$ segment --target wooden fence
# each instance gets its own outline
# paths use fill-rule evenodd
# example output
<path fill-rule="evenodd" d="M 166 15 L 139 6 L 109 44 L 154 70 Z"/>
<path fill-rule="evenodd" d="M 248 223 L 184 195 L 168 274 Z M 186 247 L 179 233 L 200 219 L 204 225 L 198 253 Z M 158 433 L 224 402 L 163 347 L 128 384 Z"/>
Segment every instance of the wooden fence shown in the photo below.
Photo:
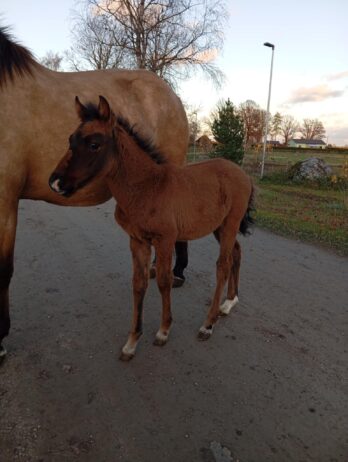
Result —
<path fill-rule="evenodd" d="M 292 165 L 299 160 L 294 158 L 291 159 L 293 152 L 290 152 L 289 158 L 286 160 L 279 161 L 266 158 L 264 172 L 265 175 L 274 173 L 287 171 Z M 260 174 L 261 168 L 261 156 L 255 151 L 249 152 L 245 155 L 242 166 L 245 171 L 252 175 L 257 176 Z M 330 162 L 330 155 L 325 157 L 325 161 L 332 169 L 334 175 L 343 176 L 347 176 L 346 169 L 347 171 L 348 159 L 344 164 L 338 163 Z M 196 150 L 190 149 L 188 153 L 188 162 L 198 162 L 209 159 L 209 153 L 196 147 Z M 303 150 L 309 157 L 315 155 L 314 151 L 306 149 L 308 150 Z M 348 157 L 346 152 L 344 157 Z M 273 153 L 267 153 L 268 156 Z M 287 152 L 284 148 L 283 152 Z M 273 154 L 276 153 L 274 149 Z M 323 149 L 321 152 L 323 156 Z"/>

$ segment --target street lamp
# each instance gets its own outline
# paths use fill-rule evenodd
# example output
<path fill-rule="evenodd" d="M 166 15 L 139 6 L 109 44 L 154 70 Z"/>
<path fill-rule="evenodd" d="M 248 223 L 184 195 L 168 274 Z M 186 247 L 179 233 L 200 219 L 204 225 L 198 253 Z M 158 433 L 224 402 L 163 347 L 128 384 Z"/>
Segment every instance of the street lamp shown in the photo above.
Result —
<path fill-rule="evenodd" d="M 260 174 L 261 179 L 263 178 L 264 168 L 265 158 L 267 139 L 268 130 L 269 118 L 269 111 L 270 105 L 271 91 L 272 79 L 273 67 L 273 63 L 274 51 L 275 45 L 265 41 L 264 46 L 266 46 L 272 48 L 271 66 L 270 73 L 269 87 L 267 108 L 266 119 L 264 138 L 263 149 L 261 168 L 261 176 Z"/>

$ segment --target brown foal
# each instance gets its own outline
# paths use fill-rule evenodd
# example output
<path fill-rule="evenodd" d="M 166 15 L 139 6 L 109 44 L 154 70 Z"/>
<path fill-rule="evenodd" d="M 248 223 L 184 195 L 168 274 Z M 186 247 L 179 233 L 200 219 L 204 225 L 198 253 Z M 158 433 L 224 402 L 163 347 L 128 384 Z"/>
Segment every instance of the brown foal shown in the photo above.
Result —
<path fill-rule="evenodd" d="M 240 259 L 240 247 L 236 240 L 238 230 L 245 234 L 251 221 L 250 213 L 253 197 L 253 186 L 250 178 L 234 163 L 223 159 L 215 159 L 179 168 L 166 162 L 165 157 L 149 143 L 143 140 L 127 122 L 113 113 L 106 99 L 100 95 L 99 106 L 81 104 L 77 96 L 75 103 L 81 124 L 71 136 L 69 149 L 51 176 L 50 187 L 61 195 L 70 196 L 97 176 L 104 179 L 117 202 L 115 214 L 116 222 L 129 234 L 133 263 L 133 284 L 134 310 L 132 326 L 128 339 L 122 350 L 121 359 L 128 360 L 134 356 L 138 340 L 142 332 L 142 321 L 143 301 L 148 284 L 151 246 L 156 250 L 157 283 L 162 297 L 162 320 L 154 343 L 163 346 L 167 341 L 172 321 L 170 295 L 172 283 L 171 262 L 175 242 L 193 240 L 213 232 L 220 245 L 220 251 L 217 263 L 217 283 L 211 306 L 206 319 L 197 336 L 203 340 L 208 339 L 220 314 L 227 314 L 236 302 Z M 220 307 L 222 292 L 228 280 L 227 301 Z"/>

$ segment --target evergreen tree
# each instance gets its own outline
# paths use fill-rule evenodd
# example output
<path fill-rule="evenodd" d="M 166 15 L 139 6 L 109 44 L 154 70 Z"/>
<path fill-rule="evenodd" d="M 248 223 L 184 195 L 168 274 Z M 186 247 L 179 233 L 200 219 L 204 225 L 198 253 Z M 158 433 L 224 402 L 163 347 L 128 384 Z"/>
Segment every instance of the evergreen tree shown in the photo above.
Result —
<path fill-rule="evenodd" d="M 278 135 L 281 133 L 282 117 L 282 116 L 279 112 L 275 112 L 277 113 L 272 117 L 271 122 L 271 134 L 273 139 L 276 140 Z"/>
<path fill-rule="evenodd" d="M 216 157 L 223 157 L 241 165 L 244 155 L 244 126 L 242 118 L 238 113 L 232 102 L 228 99 L 225 103 L 220 104 L 214 116 L 211 128 L 214 137 L 218 144 L 214 151 L 213 156 Z"/>

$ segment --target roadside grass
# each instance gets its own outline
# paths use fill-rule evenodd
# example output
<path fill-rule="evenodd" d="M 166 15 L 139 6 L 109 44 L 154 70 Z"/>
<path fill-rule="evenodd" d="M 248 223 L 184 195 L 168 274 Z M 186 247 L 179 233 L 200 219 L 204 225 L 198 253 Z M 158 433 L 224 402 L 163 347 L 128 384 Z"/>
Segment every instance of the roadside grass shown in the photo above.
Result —
<path fill-rule="evenodd" d="M 297 238 L 301 240 L 322 245 L 332 249 L 342 255 L 348 255 L 348 215 L 347 190 L 340 189 L 319 188 L 311 184 L 305 185 L 281 182 L 278 175 L 274 180 L 270 177 L 257 182 L 258 186 L 258 192 L 256 206 L 256 222 L 259 226 L 280 234 L 286 236 Z"/>
<path fill-rule="evenodd" d="M 320 245 L 333 250 L 339 254 L 348 256 L 348 156 L 347 152 L 338 153 L 334 152 L 326 152 L 275 150 L 266 158 L 276 166 L 281 168 L 269 172 L 262 180 L 258 179 L 260 166 L 256 159 L 257 153 L 253 152 L 246 153 L 243 168 L 254 177 L 258 190 L 255 216 L 257 225 L 281 235 Z M 336 174 L 319 183 L 294 183 L 287 173 L 288 167 L 299 161 L 312 156 L 321 157 L 336 170 Z M 207 159 L 209 155 L 198 149 L 188 153 L 188 162 L 195 162 Z M 250 168 L 248 162 L 253 161 L 257 169 Z"/>

